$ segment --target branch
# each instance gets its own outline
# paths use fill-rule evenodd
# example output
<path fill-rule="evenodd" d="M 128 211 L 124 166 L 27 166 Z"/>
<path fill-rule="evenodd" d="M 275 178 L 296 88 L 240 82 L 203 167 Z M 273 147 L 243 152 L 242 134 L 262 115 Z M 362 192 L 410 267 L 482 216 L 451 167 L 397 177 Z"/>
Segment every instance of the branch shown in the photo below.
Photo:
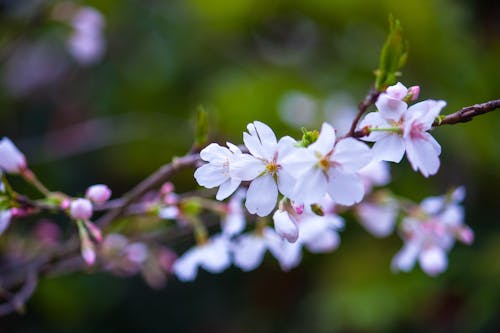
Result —
<path fill-rule="evenodd" d="M 113 208 L 95 222 L 101 227 L 104 227 L 108 225 L 117 218 L 120 217 L 127 207 L 137 200 L 149 191 L 167 180 L 176 172 L 188 167 L 194 166 L 200 159 L 198 154 L 190 154 L 183 157 L 177 158 L 170 163 L 163 166 L 154 173 L 152 174 L 137 185 L 122 197 L 120 204 Z"/>
<path fill-rule="evenodd" d="M 374 104 L 378 98 L 381 92 L 376 90 L 373 86 L 369 92 L 364 99 L 358 106 L 358 110 L 359 110 L 355 118 L 352 123 L 351 127 L 349 131 L 343 138 L 348 137 L 355 137 L 356 129 L 360 120 L 362 116 L 370 106 Z"/>
<path fill-rule="evenodd" d="M 35 290 L 38 283 L 38 279 L 36 271 L 32 269 L 27 274 L 25 283 L 13 297 L 8 301 L 6 303 L 0 304 L 0 316 L 6 315 L 16 311 L 20 312 L 22 311 L 27 300 L 31 297 Z"/>
<path fill-rule="evenodd" d="M 445 116 L 443 119 L 437 120 L 433 123 L 433 127 L 436 127 L 444 125 L 449 125 L 471 121 L 475 117 L 495 110 L 496 109 L 500 108 L 500 99 L 497 99 L 483 103 L 465 107 L 458 111 L 454 113 Z"/>

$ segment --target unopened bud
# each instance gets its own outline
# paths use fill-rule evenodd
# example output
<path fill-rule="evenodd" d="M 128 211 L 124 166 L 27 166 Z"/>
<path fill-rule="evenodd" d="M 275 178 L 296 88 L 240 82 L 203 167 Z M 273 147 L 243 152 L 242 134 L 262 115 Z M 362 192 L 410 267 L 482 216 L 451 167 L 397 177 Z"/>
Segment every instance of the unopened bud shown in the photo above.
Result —
<path fill-rule="evenodd" d="M 174 191 L 174 187 L 173 183 L 169 182 L 165 182 L 162 186 L 160 191 L 162 195 L 166 195 L 173 192 Z"/>
<path fill-rule="evenodd" d="M 80 198 L 72 201 L 70 207 L 70 214 L 72 218 L 79 220 L 88 220 L 92 216 L 93 210 L 92 204 L 89 200 Z"/>
<path fill-rule="evenodd" d="M 99 185 L 94 185 L 88 188 L 86 194 L 86 198 L 96 203 L 100 204 L 106 202 L 111 196 L 111 191 L 108 186 L 101 184 L 97 184 Z"/>
<path fill-rule="evenodd" d="M 95 250 L 93 244 L 89 241 L 87 242 L 82 242 L 82 248 L 81 253 L 84 260 L 89 266 L 91 266 L 95 263 L 96 255 Z"/>
<path fill-rule="evenodd" d="M 408 93 L 405 98 L 405 101 L 414 101 L 418 99 L 420 91 L 420 87 L 418 86 L 413 86 L 409 88 L 408 89 Z"/>
<path fill-rule="evenodd" d="M 27 169 L 27 163 L 25 157 L 18 149 L 10 139 L 5 136 L 0 142 L 0 168 L 6 172 L 11 173 L 20 173 Z"/>

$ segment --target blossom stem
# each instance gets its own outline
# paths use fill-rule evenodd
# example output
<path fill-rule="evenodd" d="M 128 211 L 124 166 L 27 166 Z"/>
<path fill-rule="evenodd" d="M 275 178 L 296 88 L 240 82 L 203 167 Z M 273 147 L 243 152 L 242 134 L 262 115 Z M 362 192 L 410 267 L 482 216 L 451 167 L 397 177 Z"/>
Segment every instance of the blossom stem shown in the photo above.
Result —
<path fill-rule="evenodd" d="M 24 179 L 29 183 L 33 185 L 37 190 L 45 196 L 48 197 L 51 195 L 51 191 L 49 190 L 43 185 L 32 171 L 28 169 L 28 170 L 22 172 L 21 174 Z"/>

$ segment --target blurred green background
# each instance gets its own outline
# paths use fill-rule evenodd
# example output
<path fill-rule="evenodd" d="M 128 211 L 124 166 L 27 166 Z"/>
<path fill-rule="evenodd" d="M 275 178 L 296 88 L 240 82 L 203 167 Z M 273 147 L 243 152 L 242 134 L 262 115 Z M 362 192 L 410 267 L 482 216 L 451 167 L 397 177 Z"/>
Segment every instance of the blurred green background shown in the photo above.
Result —
<path fill-rule="evenodd" d="M 388 29 L 387 19 L 390 12 L 401 21 L 411 53 L 401 79 L 407 86 L 421 85 L 421 97 L 447 100 L 446 114 L 462 107 L 500 97 L 500 3 L 494 0 L 468 1 L 435 0 L 405 1 L 318 0 L 274 1 L 245 0 L 123 1 L 100 0 L 74 2 L 95 7 L 104 14 L 106 51 L 102 60 L 91 66 L 80 66 L 67 52 L 64 45 L 70 28 L 51 18 L 51 9 L 58 1 L 0 0 L 0 134 L 11 137 L 26 154 L 32 166 L 49 187 L 80 195 L 90 183 L 107 183 L 118 196 L 172 157 L 184 154 L 192 144 L 195 108 L 202 103 L 210 113 L 212 141 L 241 143 L 246 123 L 258 119 L 271 125 L 279 135 L 300 136 L 299 123 L 316 128 L 325 118 L 331 122 L 362 99 L 372 84 L 380 50 Z M 411 170 L 407 162 L 393 167 L 393 191 L 416 200 L 445 192 L 451 185 L 466 185 L 466 221 L 476 232 L 476 242 L 469 248 L 458 243 L 449 255 L 449 271 L 433 279 L 417 269 L 408 274 L 392 274 L 389 261 L 403 243 L 396 235 L 384 240 L 374 239 L 355 223 L 348 223 L 339 250 L 327 255 L 307 255 L 300 267 L 284 274 L 271 257 L 256 272 L 244 273 L 235 268 L 217 276 L 202 272 L 195 282 L 183 284 L 172 278 L 163 290 L 151 290 L 140 277 L 123 279 L 106 274 L 80 274 L 43 280 L 33 299 L 28 304 L 26 315 L 0 318 L 0 332 L 419 332 L 500 332 L 500 152 L 499 143 L 500 111 L 465 124 L 440 128 L 433 132 L 443 147 L 441 172 L 428 180 Z M 196 188 L 191 170 L 173 180 L 179 192 Z M 291 113 L 297 96 L 302 97 L 312 116 Z"/>

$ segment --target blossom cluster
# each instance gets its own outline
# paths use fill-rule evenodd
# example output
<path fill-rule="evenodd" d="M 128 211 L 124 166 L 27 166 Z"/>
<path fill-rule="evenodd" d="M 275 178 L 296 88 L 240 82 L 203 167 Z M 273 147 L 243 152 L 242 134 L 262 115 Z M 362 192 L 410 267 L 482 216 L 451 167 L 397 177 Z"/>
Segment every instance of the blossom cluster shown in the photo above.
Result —
<path fill-rule="evenodd" d="M 443 101 L 427 100 L 411 105 L 419 96 L 419 86 L 407 88 L 399 82 L 381 93 L 376 102 L 377 111 L 366 114 L 357 128 L 368 134 L 360 140 L 347 136 L 338 137 L 333 126 L 324 122 L 320 131 L 307 132 L 300 141 L 287 136 L 278 139 L 272 129 L 264 123 L 257 121 L 250 123 L 243 135 L 244 148 L 228 142 L 226 147 L 213 143 L 201 151 L 200 156 L 206 163 L 195 171 L 194 176 L 198 183 L 207 188 L 219 187 L 215 199 L 223 200 L 230 196 L 240 187 L 246 187 L 245 206 L 248 212 L 262 218 L 272 214 L 274 229 L 258 227 L 254 233 L 233 238 L 224 237 L 224 233 L 215 237 L 210 241 L 188 251 L 174 266 L 181 279 L 189 280 L 194 277 L 198 265 L 212 272 L 217 272 L 230 265 L 231 261 L 243 269 L 252 269 L 261 262 L 262 254 L 267 249 L 277 258 L 284 269 L 289 269 L 300 261 L 301 247 L 305 246 L 313 252 L 331 251 L 339 244 L 338 230 L 343 226 L 342 218 L 335 214 L 336 208 L 345 209 L 353 207 L 362 225 L 376 237 L 386 237 L 394 231 L 401 209 L 398 200 L 390 195 L 375 194 L 365 198 L 374 186 L 386 185 L 390 176 L 386 162 L 400 162 L 405 153 L 413 169 L 426 177 L 437 173 L 440 163 L 439 158 L 441 147 L 429 132 L 441 109 L 447 104 Z M 430 236 L 416 232 L 412 233 L 403 232 L 405 243 L 404 253 L 410 253 L 407 248 L 413 249 L 412 255 L 399 253 L 394 260 L 393 268 L 406 271 L 413 266 L 412 261 L 420 254 L 429 259 L 420 265 L 430 275 L 442 272 L 444 264 L 436 268 L 437 254 L 439 248 L 441 262 L 450 245 L 437 245 L 427 240 Z M 415 230 L 427 224 L 428 218 L 449 238 L 453 238 L 454 233 L 473 234 L 467 227 L 441 227 L 453 223 L 462 225 L 463 215 L 444 213 L 447 217 L 426 215 L 418 219 L 409 214 L 403 218 L 400 228 L 416 225 Z M 362 141 L 374 142 L 372 148 Z M 434 257 L 427 255 L 430 247 Z M 449 207 L 459 207 L 457 201 Z"/>

